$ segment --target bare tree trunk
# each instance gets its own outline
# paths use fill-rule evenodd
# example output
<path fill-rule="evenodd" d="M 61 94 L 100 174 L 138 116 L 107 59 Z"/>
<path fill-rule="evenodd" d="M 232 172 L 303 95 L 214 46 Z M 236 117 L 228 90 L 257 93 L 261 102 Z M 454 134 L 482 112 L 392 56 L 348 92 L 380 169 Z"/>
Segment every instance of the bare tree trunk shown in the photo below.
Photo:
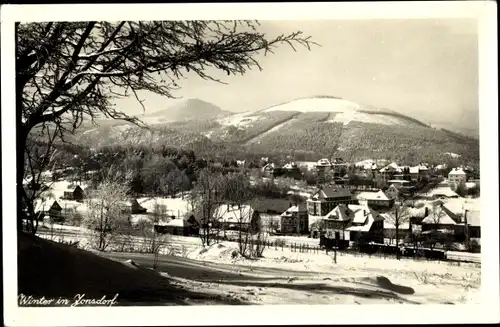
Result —
<path fill-rule="evenodd" d="M 25 156 L 24 149 L 26 145 L 27 133 L 26 135 L 20 127 L 17 134 L 17 143 L 16 148 L 18 149 L 17 153 L 16 170 L 16 183 L 17 199 L 18 207 L 17 205 L 18 230 L 23 230 L 23 220 L 33 213 L 32 206 L 30 208 L 28 197 L 24 188 L 23 182 L 25 169 Z M 20 113 L 22 109 L 17 108 L 18 113 Z M 17 98 L 21 98 L 18 95 Z M 16 102 L 18 102 L 16 98 Z"/>
<path fill-rule="evenodd" d="M 23 209 L 30 210 L 26 207 L 28 200 L 24 188 L 23 183 L 25 163 L 25 155 L 24 150 L 26 145 L 27 135 L 26 130 L 19 126 L 16 130 L 16 147 L 17 151 L 16 160 L 16 189 L 18 206 L 17 207 L 17 227 L 18 231 L 23 231 L 23 218 L 27 218 Z M 23 90 L 19 83 L 16 83 L 16 121 L 21 122 L 22 120 L 22 111 L 23 106 L 22 101 L 22 94 Z M 15 22 L 15 37 L 16 47 L 17 49 L 18 35 L 18 30 L 19 22 Z"/>
<path fill-rule="evenodd" d="M 397 260 L 400 260 L 399 245 L 399 224 L 396 224 L 396 252 Z"/>

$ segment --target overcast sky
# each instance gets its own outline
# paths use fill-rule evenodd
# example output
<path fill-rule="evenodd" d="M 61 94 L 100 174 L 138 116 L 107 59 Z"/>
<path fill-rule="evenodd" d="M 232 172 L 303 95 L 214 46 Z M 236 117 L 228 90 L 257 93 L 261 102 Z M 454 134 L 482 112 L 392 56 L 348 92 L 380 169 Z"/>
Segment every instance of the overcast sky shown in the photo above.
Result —
<path fill-rule="evenodd" d="M 301 30 L 323 46 L 314 48 L 310 51 L 300 48 L 295 52 L 285 44 L 268 57 L 259 56 L 263 71 L 251 71 L 243 76 L 219 75 L 229 85 L 222 85 L 191 76 L 181 81 L 182 90 L 175 94 L 185 99 L 198 98 L 230 111 L 241 111 L 256 110 L 299 97 L 315 95 L 332 95 L 364 104 L 391 109 L 412 116 L 425 122 L 451 122 L 455 124 L 474 127 L 478 121 L 478 50 L 477 21 L 452 19 L 416 19 L 412 20 L 351 20 L 307 21 L 262 21 L 261 30 L 271 36 Z M 149 112 L 167 108 L 179 101 L 148 94 L 145 104 Z M 119 103 L 128 113 L 140 113 L 142 109 L 133 99 Z"/>

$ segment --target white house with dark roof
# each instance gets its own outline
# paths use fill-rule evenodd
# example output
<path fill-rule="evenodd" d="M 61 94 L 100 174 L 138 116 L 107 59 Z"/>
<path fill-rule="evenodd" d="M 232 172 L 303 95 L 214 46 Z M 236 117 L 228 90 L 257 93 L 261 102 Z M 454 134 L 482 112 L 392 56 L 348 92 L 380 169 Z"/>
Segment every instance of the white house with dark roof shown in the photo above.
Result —
<path fill-rule="evenodd" d="M 340 204 L 329 212 L 323 219 L 326 231 L 325 236 L 326 238 L 349 241 L 355 241 L 360 237 L 364 236 L 374 241 L 383 242 L 383 217 L 376 211 L 365 205 L 345 204 Z"/>
<path fill-rule="evenodd" d="M 241 205 L 226 204 L 222 204 L 215 209 L 212 216 L 214 220 L 218 221 L 226 229 L 233 229 L 241 227 L 245 229 L 249 227 L 253 223 L 257 223 L 251 219 L 255 219 L 254 211 L 255 212 L 254 208 L 250 205 L 245 204 Z"/>
<path fill-rule="evenodd" d="M 298 204 L 291 206 L 280 215 L 280 225 L 281 233 L 286 234 L 299 234 L 308 232 L 308 215 L 306 207 Z"/>

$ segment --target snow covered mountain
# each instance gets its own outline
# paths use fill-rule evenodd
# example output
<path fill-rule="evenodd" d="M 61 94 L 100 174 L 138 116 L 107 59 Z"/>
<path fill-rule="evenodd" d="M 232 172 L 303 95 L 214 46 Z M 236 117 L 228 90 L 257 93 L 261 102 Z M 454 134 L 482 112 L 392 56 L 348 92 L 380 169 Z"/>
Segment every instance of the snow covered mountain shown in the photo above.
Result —
<path fill-rule="evenodd" d="M 99 128 L 81 134 L 82 143 L 90 145 L 102 145 L 109 142 L 133 145 L 159 143 L 169 146 L 194 147 L 193 150 L 206 156 L 215 155 L 218 150 L 227 154 L 248 153 L 267 155 L 281 154 L 288 155 L 300 153 L 300 160 L 315 160 L 319 157 L 330 157 L 334 155 L 351 160 L 397 158 L 408 161 L 415 160 L 423 161 L 442 160 L 449 158 L 445 153 L 457 153 L 465 160 L 479 161 L 479 141 L 463 135 L 431 127 L 414 118 L 390 110 L 363 105 L 351 101 L 330 96 L 314 96 L 290 101 L 260 110 L 230 114 L 211 104 L 198 99 L 192 99 L 165 110 L 149 114 L 144 121 L 155 128 L 148 131 L 131 127 L 126 129 L 118 126 L 108 126 L 106 130 Z"/>
<path fill-rule="evenodd" d="M 229 114 L 229 112 L 224 111 L 219 107 L 213 104 L 196 98 L 192 98 L 181 102 L 166 109 L 153 112 L 147 113 L 143 119 L 146 123 L 152 124 L 166 122 L 170 122 L 197 119 L 211 119 Z"/>

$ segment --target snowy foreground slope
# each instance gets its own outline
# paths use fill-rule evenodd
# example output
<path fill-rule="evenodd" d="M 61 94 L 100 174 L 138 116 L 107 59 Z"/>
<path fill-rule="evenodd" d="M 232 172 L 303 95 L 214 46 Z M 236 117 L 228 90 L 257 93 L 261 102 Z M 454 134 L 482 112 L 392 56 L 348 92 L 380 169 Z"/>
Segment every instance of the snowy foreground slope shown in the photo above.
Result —
<path fill-rule="evenodd" d="M 194 237 L 171 236 L 170 241 L 160 256 L 160 265 L 157 270 L 167 278 L 171 284 L 182 289 L 187 289 L 198 294 L 204 294 L 209 298 L 222 298 L 248 304 L 352 304 L 375 303 L 441 304 L 478 303 L 481 281 L 481 269 L 479 264 L 419 261 L 411 259 L 400 260 L 366 255 L 338 254 L 336 264 L 333 259 L 333 253 L 327 254 L 323 251 L 305 253 L 293 252 L 288 248 L 266 248 L 262 258 L 250 260 L 237 255 L 237 243 L 225 242 L 203 248 L 199 239 Z M 151 254 L 107 252 L 98 254 L 125 263 L 130 260 L 144 267 L 153 267 L 153 258 Z M 61 235 L 60 239 L 65 241 L 78 240 L 85 249 L 85 233 Z"/>
<path fill-rule="evenodd" d="M 236 284 L 240 289 L 228 288 L 228 292 L 246 291 L 248 299 L 257 303 L 270 304 L 297 304 L 334 303 L 338 304 L 385 303 L 393 302 L 398 303 L 477 303 L 480 284 L 480 268 L 470 264 L 452 266 L 448 263 L 427 262 L 423 261 L 386 259 L 378 257 L 359 256 L 338 254 L 336 265 L 333 260 L 333 252 L 327 255 L 323 252 L 317 254 L 292 252 L 288 249 L 283 250 L 267 249 L 264 253 L 265 257 L 258 260 L 232 259 L 231 254 L 237 249 L 235 244 L 225 243 L 211 246 L 206 252 L 198 250 L 190 253 L 188 257 L 195 259 L 231 266 L 237 263 L 239 271 L 256 278 L 271 278 L 266 281 L 250 281 L 246 283 Z"/>
<path fill-rule="evenodd" d="M 362 304 L 379 303 L 430 304 L 479 304 L 481 281 L 481 269 L 479 264 L 440 262 L 432 262 L 420 260 L 386 258 L 366 255 L 338 254 L 336 264 L 333 259 L 334 253 L 327 254 L 323 251 L 305 253 L 293 252 L 288 248 L 266 248 L 261 259 L 246 259 L 237 254 L 237 243 L 225 242 L 203 248 L 199 239 L 194 237 L 171 236 L 170 241 L 162 253 L 157 270 L 174 289 L 188 290 L 196 294 L 202 294 L 203 302 L 207 304 L 215 304 L 221 299 L 227 299 L 230 303 L 253 304 Z M 130 265 L 130 259 L 138 267 L 148 269 L 153 267 L 153 258 L 152 254 L 107 252 L 98 254 L 112 259 L 126 265 Z M 85 245 L 85 234 L 61 236 L 64 241 L 79 240 L 81 245 Z M 183 303 L 189 303 L 193 298 L 189 298 Z M 206 299 L 213 299 L 218 299 L 214 302 Z"/>
<path fill-rule="evenodd" d="M 254 304 L 370 304 L 379 303 L 424 304 L 479 304 L 480 280 L 481 269 L 477 265 L 471 264 L 452 265 L 448 263 L 387 259 L 376 257 L 346 255 L 338 254 L 336 265 L 333 260 L 333 252 L 327 255 L 323 252 L 317 254 L 292 252 L 288 249 L 266 249 L 263 259 L 251 260 L 235 256 L 237 244 L 233 243 L 222 243 L 213 245 L 205 249 L 198 247 L 191 250 L 182 257 L 163 256 L 158 270 L 165 276 L 169 277 L 176 286 L 218 297 L 235 298 L 245 303 Z M 142 265 L 150 266 L 152 261 L 142 254 L 111 253 L 105 255 L 121 261 L 129 259 Z"/>

